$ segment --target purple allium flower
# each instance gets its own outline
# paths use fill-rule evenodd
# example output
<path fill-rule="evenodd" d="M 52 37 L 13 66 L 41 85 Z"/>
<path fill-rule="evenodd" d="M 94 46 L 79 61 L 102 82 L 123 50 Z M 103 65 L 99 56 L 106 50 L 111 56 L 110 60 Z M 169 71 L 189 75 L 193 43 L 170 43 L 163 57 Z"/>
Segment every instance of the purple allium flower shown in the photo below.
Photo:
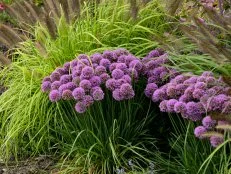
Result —
<path fill-rule="evenodd" d="M 118 79 L 117 82 L 118 86 L 122 86 L 120 85 L 124 84 L 128 82 L 124 79 Z"/>
<path fill-rule="evenodd" d="M 92 86 L 92 87 L 99 86 L 100 86 L 101 82 L 101 78 L 98 76 L 94 76 L 89 80 Z"/>
<path fill-rule="evenodd" d="M 51 89 L 51 82 L 47 81 L 44 81 L 41 86 L 42 93 L 43 92 L 49 92 Z"/>
<path fill-rule="evenodd" d="M 158 89 L 158 86 L 154 83 L 151 83 L 147 84 L 147 85 L 145 89 L 145 95 L 150 98 L 151 98 L 154 92 L 154 91 Z"/>
<path fill-rule="evenodd" d="M 193 76 L 191 77 L 183 82 L 185 83 L 183 84 L 192 85 L 190 84 L 195 84 L 197 81 L 198 77 L 197 76 Z"/>
<path fill-rule="evenodd" d="M 102 89 L 100 88 L 95 90 L 94 91 L 92 94 L 93 99 L 97 101 L 103 100 L 104 97 L 104 93 Z"/>
<path fill-rule="evenodd" d="M 130 76 L 129 75 L 125 75 L 120 79 L 124 79 L 127 83 L 131 84 L 132 80 Z"/>
<path fill-rule="evenodd" d="M 78 60 L 86 59 L 87 61 L 89 59 L 87 55 L 85 54 L 79 54 L 78 56 Z"/>
<path fill-rule="evenodd" d="M 92 66 L 94 69 L 99 66 L 97 63 L 93 63 Z"/>
<path fill-rule="evenodd" d="M 117 80 L 118 79 L 122 78 L 124 76 L 124 72 L 122 70 L 118 69 L 114 69 L 112 72 L 112 74 L 111 74 L 113 78 Z"/>
<path fill-rule="evenodd" d="M 152 96 L 152 100 L 153 102 L 157 102 L 161 100 L 167 99 L 167 97 L 166 92 L 162 89 L 161 88 L 156 90 L 155 91 Z"/>
<path fill-rule="evenodd" d="M 84 113 L 86 111 L 87 107 L 85 103 L 86 102 L 80 101 L 78 102 L 77 102 L 75 106 L 75 110 L 79 113 Z"/>
<path fill-rule="evenodd" d="M 148 70 L 150 70 L 158 67 L 158 66 L 155 62 L 154 60 L 149 60 L 151 61 L 148 61 L 145 65 Z"/>
<path fill-rule="evenodd" d="M 202 89 L 195 89 L 193 93 L 193 98 L 198 99 L 198 100 L 203 96 L 205 95 L 206 91 Z"/>
<path fill-rule="evenodd" d="M 61 99 L 61 95 L 59 91 L 57 90 L 52 90 L 49 94 L 49 98 L 51 102 L 56 102 L 60 100 Z"/>
<path fill-rule="evenodd" d="M 70 68 L 72 69 L 78 65 L 78 60 L 72 60 L 70 63 Z"/>
<path fill-rule="evenodd" d="M 61 84 L 65 84 L 72 81 L 72 76 L 70 75 L 62 75 L 60 79 Z"/>
<path fill-rule="evenodd" d="M 118 63 L 113 63 L 111 65 L 110 63 L 109 69 L 111 73 L 115 68 L 116 70 L 116 67 Z M 126 65 L 126 64 L 125 63 L 125 65 Z"/>
<path fill-rule="evenodd" d="M 94 71 L 92 67 L 88 66 L 87 66 L 82 69 L 82 73 L 81 76 L 83 76 L 83 77 L 88 79 L 92 77 L 94 75 Z"/>
<path fill-rule="evenodd" d="M 90 64 L 89 60 L 85 59 L 82 59 L 78 61 L 78 65 L 89 66 L 90 66 Z"/>
<path fill-rule="evenodd" d="M 77 85 L 73 82 L 70 82 L 66 83 L 67 90 L 68 89 L 72 91 L 76 88 L 77 88 Z"/>
<path fill-rule="evenodd" d="M 129 68 L 132 68 L 138 70 L 136 71 L 141 71 L 143 67 L 143 65 L 140 60 L 134 60 L 129 63 Z"/>
<path fill-rule="evenodd" d="M 213 77 L 213 73 L 209 71 L 204 71 L 206 72 L 203 72 L 201 76 L 208 77 L 209 76 Z"/>
<path fill-rule="evenodd" d="M 157 76 L 161 76 L 159 75 L 163 72 L 166 72 L 167 70 L 167 68 L 165 67 L 158 67 L 153 70 L 153 74 L 151 75 Z"/>
<path fill-rule="evenodd" d="M 148 79 L 148 83 L 154 83 L 159 84 L 160 80 L 157 76 L 150 76 Z"/>
<path fill-rule="evenodd" d="M 47 81 L 51 82 L 51 80 L 49 76 L 46 77 L 42 79 L 44 80 L 41 82 L 46 82 Z"/>
<path fill-rule="evenodd" d="M 82 100 L 84 98 L 85 94 L 85 92 L 83 88 L 79 87 L 77 89 L 76 87 L 72 93 L 73 96 L 75 100 Z"/>
<path fill-rule="evenodd" d="M 63 67 L 65 70 L 66 71 L 68 71 L 69 73 L 70 67 L 70 62 L 66 62 L 68 63 L 65 63 Z"/>
<path fill-rule="evenodd" d="M 103 59 L 101 60 L 99 65 L 103 66 L 108 69 L 111 63 L 108 59 Z"/>
<path fill-rule="evenodd" d="M 193 98 L 193 93 L 195 88 L 193 87 L 195 86 L 190 86 L 185 90 L 184 95 L 187 96 L 189 98 Z"/>
<path fill-rule="evenodd" d="M 117 55 L 112 51 L 107 50 L 103 52 L 102 56 L 106 59 L 111 60 L 109 61 L 117 60 Z"/>
<path fill-rule="evenodd" d="M 201 76 L 199 78 L 198 76 L 197 82 L 202 82 L 206 83 L 206 77 L 202 76 Z"/>
<path fill-rule="evenodd" d="M 207 132 L 206 128 L 202 126 L 197 126 L 199 127 L 196 127 L 194 131 L 194 135 L 198 138 L 203 139 L 203 134 Z"/>
<path fill-rule="evenodd" d="M 167 106 L 168 112 L 174 112 L 174 107 L 175 105 L 178 101 L 175 99 L 170 99 L 169 101 L 168 99 Z"/>
<path fill-rule="evenodd" d="M 175 87 L 177 95 L 183 95 L 188 86 L 184 84 L 177 84 L 179 85 L 175 85 L 177 86 Z"/>
<path fill-rule="evenodd" d="M 126 61 L 126 57 L 128 56 L 124 55 L 122 55 L 118 57 L 118 61 L 117 62 L 121 63 L 125 63 Z"/>
<path fill-rule="evenodd" d="M 100 75 L 101 82 L 104 83 L 109 79 L 110 79 L 110 75 L 106 73 L 104 73 Z"/>
<path fill-rule="evenodd" d="M 125 62 L 129 67 L 130 62 L 133 62 L 131 61 L 136 60 L 136 57 L 130 54 L 131 55 L 126 56 Z"/>
<path fill-rule="evenodd" d="M 161 112 L 168 112 L 167 104 L 168 100 L 162 100 L 164 101 L 160 102 L 159 107 Z"/>
<path fill-rule="evenodd" d="M 60 79 L 60 75 L 61 76 L 58 72 L 53 72 L 50 76 L 50 78 L 52 82 L 57 81 L 61 80 Z"/>
<path fill-rule="evenodd" d="M 209 116 L 207 116 L 203 118 L 202 122 L 203 126 L 207 129 L 211 129 L 215 126 L 216 122 L 216 120 L 214 120 Z"/>
<path fill-rule="evenodd" d="M 60 75 L 64 75 L 64 74 L 68 73 L 67 70 L 66 72 L 64 68 L 57 68 L 55 71 L 59 73 Z"/>
<path fill-rule="evenodd" d="M 67 85 L 66 84 L 62 84 L 58 89 L 58 90 L 60 93 L 61 95 L 63 91 L 68 89 Z"/>
<path fill-rule="evenodd" d="M 125 55 L 128 55 L 129 53 L 129 51 L 125 49 L 121 48 L 119 48 L 113 51 L 117 56 Z"/>
<path fill-rule="evenodd" d="M 220 136 L 211 136 L 210 138 L 210 142 L 213 147 L 217 147 L 218 146 L 224 142 L 224 137 Z"/>
<path fill-rule="evenodd" d="M 180 102 L 185 102 L 185 103 L 191 100 L 190 99 L 188 96 L 184 95 L 182 95 L 179 99 Z"/>
<path fill-rule="evenodd" d="M 157 65 L 160 65 L 168 63 L 169 59 L 168 58 L 168 54 L 166 53 L 162 55 L 155 60 L 154 60 Z"/>
<path fill-rule="evenodd" d="M 219 95 L 218 95 L 214 97 L 212 97 L 209 103 L 208 111 L 222 111 L 224 103 L 229 100 L 229 97 L 227 95 L 221 94 Z"/>
<path fill-rule="evenodd" d="M 88 80 L 82 80 L 79 85 L 79 86 L 85 90 L 86 91 L 90 90 L 92 86 L 91 82 Z"/>
<path fill-rule="evenodd" d="M 117 87 L 117 83 L 115 79 L 108 79 L 106 82 L 106 88 L 112 91 L 116 89 Z"/>
<path fill-rule="evenodd" d="M 100 53 L 96 53 L 94 54 L 89 58 L 91 59 L 93 63 L 98 63 L 98 65 L 103 58 L 101 54 Z"/>
<path fill-rule="evenodd" d="M 100 75 L 107 72 L 105 67 L 103 66 L 97 66 L 95 69 L 95 73 L 96 75 Z"/>
<path fill-rule="evenodd" d="M 169 97 L 173 98 L 177 95 L 176 86 L 175 85 L 170 83 L 167 88 L 167 91 L 166 92 Z"/>
<path fill-rule="evenodd" d="M 188 79 L 188 77 L 183 75 L 177 75 L 173 80 L 174 83 L 179 84 L 183 83 L 184 81 Z"/>
<path fill-rule="evenodd" d="M 195 88 L 198 89 L 206 89 L 207 88 L 207 84 L 203 82 L 198 82 L 195 84 Z"/>
<path fill-rule="evenodd" d="M 86 106 L 87 107 L 91 106 L 94 102 L 94 98 L 93 100 L 92 96 L 88 95 L 86 95 L 83 100 L 83 101 Z"/>
<path fill-rule="evenodd" d="M 54 81 L 51 85 L 51 89 L 54 90 L 58 90 L 61 85 L 61 82 L 59 81 Z"/>
<path fill-rule="evenodd" d="M 202 104 L 198 102 L 199 103 L 193 102 L 188 102 L 186 105 L 187 112 L 188 118 L 192 120 L 193 121 L 197 121 L 202 119 L 202 114 L 206 112 L 205 111 Z"/>
<path fill-rule="evenodd" d="M 122 95 L 121 94 L 119 89 L 115 89 L 112 94 L 112 95 L 115 100 L 120 101 L 124 99 Z"/>
<path fill-rule="evenodd" d="M 128 69 L 126 64 L 124 63 L 117 63 L 116 65 L 116 69 L 120 69 L 121 70 L 125 73 L 128 72 Z"/>
<path fill-rule="evenodd" d="M 227 114 L 231 114 L 231 98 L 230 100 L 226 102 L 223 104 L 223 108 L 222 113 Z"/>
<path fill-rule="evenodd" d="M 218 93 L 217 92 L 215 89 L 211 88 L 207 90 L 206 93 L 210 96 L 214 96 Z"/>
<path fill-rule="evenodd" d="M 159 57 L 160 55 L 159 51 L 157 50 L 153 50 L 150 52 L 149 53 L 147 57 L 150 58 Z"/>
<path fill-rule="evenodd" d="M 120 93 L 123 97 L 125 99 L 130 99 L 134 97 L 135 95 L 134 91 L 131 85 L 127 83 L 123 84 L 122 84 L 120 88 Z"/>
<path fill-rule="evenodd" d="M 72 92 L 71 90 L 67 89 L 68 90 L 64 90 L 62 93 L 62 99 L 65 100 L 69 100 L 73 99 Z"/>
<path fill-rule="evenodd" d="M 186 107 L 186 103 L 182 102 L 178 101 L 180 102 L 176 102 L 174 106 L 174 110 L 177 114 L 178 113 L 186 114 L 187 110 Z"/>
<path fill-rule="evenodd" d="M 213 77 L 207 77 L 206 79 L 206 83 L 208 83 L 210 85 L 214 85 L 216 83 L 216 79 Z"/>

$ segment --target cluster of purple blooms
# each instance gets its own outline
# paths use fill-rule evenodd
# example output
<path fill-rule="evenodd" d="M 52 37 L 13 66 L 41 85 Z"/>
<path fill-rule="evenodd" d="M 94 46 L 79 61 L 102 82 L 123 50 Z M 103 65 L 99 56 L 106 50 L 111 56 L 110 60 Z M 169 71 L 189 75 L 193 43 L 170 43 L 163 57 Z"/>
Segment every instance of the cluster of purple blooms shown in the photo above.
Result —
<path fill-rule="evenodd" d="M 144 94 L 154 102 L 160 102 L 159 107 L 162 112 L 174 113 L 178 113 L 184 118 L 194 121 L 202 121 L 203 126 L 197 127 L 194 132 L 195 136 L 199 138 L 204 138 L 203 134 L 207 132 L 216 130 L 215 125 L 230 124 L 222 120 L 214 120 L 208 115 L 211 113 L 231 114 L 231 99 L 230 92 L 231 88 L 226 85 L 221 79 L 216 79 L 211 72 L 204 72 L 201 76 L 191 75 L 184 75 L 171 68 L 166 67 L 170 63 L 168 56 L 164 51 L 157 49 L 152 51 L 142 60 L 136 57 L 124 49 L 119 49 L 112 51 L 105 51 L 101 54 L 99 53 L 94 54 L 89 57 L 84 54 L 79 55 L 78 57 L 70 62 L 65 63 L 63 67 L 58 68 L 47 77 L 43 78 L 42 89 L 43 92 L 49 92 L 49 101 L 56 102 L 60 100 L 76 100 L 75 110 L 79 113 L 84 113 L 94 102 L 103 100 L 105 95 L 103 89 L 107 89 L 112 92 L 113 98 L 118 101 L 132 99 L 135 95 L 132 85 L 137 82 L 141 75 L 147 79 L 147 83 Z M 224 141 L 220 133 L 210 137 L 211 144 L 215 147 Z"/>
<path fill-rule="evenodd" d="M 70 62 L 65 63 L 63 67 L 58 68 L 47 77 L 44 78 L 42 84 L 41 88 L 43 92 L 49 92 L 49 98 L 51 102 L 56 102 L 62 99 L 65 100 L 75 100 L 76 102 L 75 110 L 79 113 L 84 113 L 87 109 L 90 106 L 96 101 L 100 101 L 104 99 L 104 95 L 103 87 L 105 87 L 112 92 L 113 98 L 118 101 L 130 99 L 134 97 L 135 93 L 132 86 L 132 81 L 137 81 L 139 76 L 143 69 L 143 65 L 140 59 L 131 54 L 125 49 L 119 49 L 112 51 L 104 51 L 103 54 L 98 53 L 94 54 L 89 57 L 84 54 L 79 55 L 78 57 Z"/>
<path fill-rule="evenodd" d="M 221 79 L 216 79 L 211 72 L 204 72 L 201 76 L 191 75 L 187 75 L 177 74 L 176 72 L 172 73 L 175 70 L 168 69 L 153 63 L 154 69 L 149 70 L 147 74 L 148 80 L 148 83 L 145 90 L 145 95 L 150 98 L 151 98 L 153 102 L 160 102 L 159 107 L 162 112 L 174 113 L 178 113 L 184 118 L 194 121 L 198 121 L 202 120 L 203 126 L 200 126 L 195 129 L 195 136 L 199 138 L 203 137 L 203 134 L 209 131 L 214 130 L 216 125 L 220 124 L 225 122 L 221 120 L 219 121 L 212 120 L 210 116 L 206 116 L 207 114 L 212 113 L 231 114 L 231 96 L 228 94 L 231 88 L 226 85 Z M 215 147 L 223 142 L 223 137 L 220 133 L 216 135 L 210 137 L 211 145 Z M 165 81 L 161 81 L 161 73 L 166 74 Z M 158 57 L 155 61 L 159 60 L 162 57 Z M 168 62 L 164 60 L 162 64 Z M 164 82 L 169 80 L 168 84 Z M 160 70 L 162 71 L 156 71 L 156 69 Z M 151 80 L 148 79 L 155 77 Z M 154 76 L 150 75 L 154 74 Z"/>

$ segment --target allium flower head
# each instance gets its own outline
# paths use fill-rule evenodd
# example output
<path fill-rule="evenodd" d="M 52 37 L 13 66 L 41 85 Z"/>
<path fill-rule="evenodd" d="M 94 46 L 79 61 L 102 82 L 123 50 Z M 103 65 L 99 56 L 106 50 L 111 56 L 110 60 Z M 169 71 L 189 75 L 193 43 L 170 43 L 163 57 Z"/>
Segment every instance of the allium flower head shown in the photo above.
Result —
<path fill-rule="evenodd" d="M 210 142 L 213 147 L 217 147 L 218 146 L 224 142 L 224 137 L 220 136 L 211 136 L 210 138 Z"/>
<path fill-rule="evenodd" d="M 112 95 L 115 100 L 120 101 L 124 99 L 122 95 L 121 94 L 119 89 L 115 89 L 112 94 Z"/>
<path fill-rule="evenodd" d="M 172 98 L 175 98 L 173 97 L 177 96 L 176 85 L 170 83 L 167 88 L 167 92 L 166 90 L 168 96 Z"/>
<path fill-rule="evenodd" d="M 106 73 L 104 73 L 100 75 L 101 82 L 104 83 L 109 79 L 110 79 L 110 75 Z"/>
<path fill-rule="evenodd" d="M 159 84 L 160 83 L 160 79 L 156 76 L 150 76 L 148 79 L 148 83 L 154 83 Z"/>
<path fill-rule="evenodd" d="M 111 74 L 113 78 L 117 80 L 118 79 L 122 78 L 124 76 L 124 72 L 122 70 L 118 69 L 114 69 L 112 72 L 112 74 Z"/>
<path fill-rule="evenodd" d="M 135 69 L 129 68 L 128 73 L 129 71 L 129 75 L 133 78 L 131 79 L 138 80 L 139 75 L 138 74 L 138 73 Z"/>
<path fill-rule="evenodd" d="M 131 84 L 132 80 L 130 76 L 129 75 L 125 75 L 120 79 L 124 79 L 127 83 Z"/>
<path fill-rule="evenodd" d="M 153 102 L 157 102 L 161 100 L 167 99 L 167 97 L 166 93 L 163 89 L 159 88 L 161 89 L 158 89 L 154 92 L 152 96 L 152 100 Z"/>
<path fill-rule="evenodd" d="M 198 89 L 206 89 L 207 87 L 206 83 L 202 82 L 198 82 L 195 84 L 195 88 Z"/>
<path fill-rule="evenodd" d="M 89 59 L 87 55 L 85 54 L 79 54 L 78 56 L 78 60 L 86 59 L 87 61 Z"/>
<path fill-rule="evenodd" d="M 99 65 L 103 66 L 108 69 L 111 63 L 108 59 L 103 59 L 101 60 Z"/>
<path fill-rule="evenodd" d="M 122 55 L 118 57 L 118 61 L 117 62 L 123 63 L 127 62 L 125 61 L 127 56 L 126 55 Z"/>
<path fill-rule="evenodd" d="M 175 99 L 170 99 L 169 101 L 168 99 L 167 106 L 168 112 L 174 112 L 174 107 L 175 105 L 178 101 Z"/>
<path fill-rule="evenodd" d="M 179 98 L 180 103 L 181 102 L 187 103 L 186 102 L 190 101 L 191 98 L 187 97 L 189 96 L 183 95 Z"/>
<path fill-rule="evenodd" d="M 195 99 L 199 99 L 198 100 L 203 96 L 205 95 L 206 91 L 202 89 L 198 89 L 198 88 L 194 90 L 192 95 L 193 95 L 194 100 Z"/>
<path fill-rule="evenodd" d="M 55 71 L 59 73 L 60 75 L 64 75 L 64 74 L 68 73 L 67 70 L 66 72 L 64 68 L 57 68 Z"/>
<path fill-rule="evenodd" d="M 52 90 L 49 94 L 49 98 L 51 102 L 56 102 L 60 100 L 61 99 L 61 95 L 59 91 L 57 90 Z"/>
<path fill-rule="evenodd" d="M 72 69 L 78 65 L 78 60 L 74 59 L 76 60 L 72 60 L 70 63 L 70 68 Z"/>
<path fill-rule="evenodd" d="M 99 65 L 100 61 L 104 58 L 103 57 L 100 53 L 95 53 L 97 54 L 94 54 L 90 57 L 93 63 L 98 63 Z"/>
<path fill-rule="evenodd" d="M 61 76 L 58 72 L 53 72 L 50 76 L 50 78 L 52 82 L 57 81 L 59 81 Z"/>
<path fill-rule="evenodd" d="M 187 110 L 186 105 L 186 103 L 182 102 L 178 101 L 180 102 L 176 102 L 174 106 L 174 110 L 177 114 L 178 113 L 186 114 Z"/>
<path fill-rule="evenodd" d="M 150 52 L 149 53 L 147 57 L 150 58 L 159 57 L 160 55 L 159 51 L 158 50 L 154 50 Z"/>
<path fill-rule="evenodd" d="M 207 129 L 211 129 L 215 126 L 216 122 L 216 120 L 214 120 L 209 116 L 207 116 L 203 118 L 202 122 L 203 126 Z"/>
<path fill-rule="evenodd" d="M 198 76 L 197 82 L 202 82 L 206 83 L 206 77 L 202 76 L 201 76 L 199 78 Z"/>
<path fill-rule="evenodd" d="M 197 126 L 199 127 L 196 127 L 194 131 L 194 135 L 198 138 L 202 139 L 203 138 L 203 134 L 207 132 L 206 128 L 202 126 Z"/>
<path fill-rule="evenodd" d="M 94 76 L 89 80 L 90 82 L 92 87 L 99 86 L 100 86 L 101 82 L 101 78 L 98 76 Z"/>
<path fill-rule="evenodd" d="M 92 85 L 90 81 L 88 80 L 82 80 L 79 85 L 79 86 L 85 90 L 86 91 L 91 89 Z"/>
<path fill-rule="evenodd" d="M 141 71 L 143 67 L 143 65 L 140 60 L 134 60 L 129 63 L 129 68 L 133 68 L 137 70 L 137 71 Z"/>
<path fill-rule="evenodd" d="M 213 77 L 213 73 L 210 71 L 204 71 L 201 76 L 208 77 L 208 76 Z"/>
<path fill-rule="evenodd" d="M 65 100 L 69 100 L 73 99 L 72 92 L 71 90 L 67 89 L 68 90 L 64 90 L 62 93 L 62 99 Z"/>
<path fill-rule="evenodd" d="M 105 67 L 103 66 L 97 66 L 95 69 L 95 73 L 96 75 L 100 75 L 107 72 Z"/>
<path fill-rule="evenodd" d="M 81 80 L 79 76 L 75 77 L 72 79 L 72 82 L 76 84 L 76 85 L 80 85 L 79 84 Z"/>
<path fill-rule="evenodd" d="M 90 66 L 90 64 L 89 60 L 86 59 L 82 59 L 78 61 L 78 65 L 86 66 Z"/>
<path fill-rule="evenodd" d="M 41 82 L 46 82 L 47 81 L 51 82 L 50 76 L 48 76 L 42 79 L 44 80 Z"/>
<path fill-rule="evenodd" d="M 226 102 L 223 104 L 223 108 L 222 113 L 227 114 L 231 114 L 231 98 L 230 100 Z"/>
<path fill-rule="evenodd" d="M 85 94 L 85 90 L 83 88 L 79 87 L 77 89 L 76 87 L 72 93 L 73 96 L 75 100 L 82 100 L 84 98 Z"/>
<path fill-rule="evenodd" d="M 123 84 L 122 84 L 120 88 L 120 93 L 123 97 L 125 99 L 130 99 L 134 97 L 135 95 L 134 91 L 131 85 L 127 83 Z"/>
<path fill-rule="evenodd" d="M 156 89 L 157 91 L 158 87 L 155 83 L 151 83 L 147 84 L 147 85 L 145 89 L 145 95 L 150 98 L 151 98 L 153 94 L 155 91 Z"/>
<path fill-rule="evenodd" d="M 209 103 L 208 111 L 222 111 L 224 103 L 229 100 L 229 97 L 227 95 L 221 94 L 219 95 L 218 95 L 214 97 L 212 97 Z"/>
<path fill-rule="evenodd" d="M 132 55 L 127 55 L 129 56 L 126 56 L 125 62 L 129 67 L 130 62 L 134 61 L 132 60 L 137 60 L 135 59 L 137 58 Z"/>
<path fill-rule="evenodd" d="M 117 58 L 117 56 L 113 51 L 107 50 L 103 52 L 102 56 L 106 59 L 110 60 L 110 61 L 118 59 Z"/>
<path fill-rule="evenodd" d="M 86 102 L 80 101 L 78 102 L 77 102 L 75 106 L 75 110 L 79 113 L 84 113 L 86 111 L 87 107 L 85 103 Z"/>
<path fill-rule="evenodd" d="M 72 91 L 76 88 L 77 88 L 77 85 L 73 82 L 70 82 L 66 83 L 67 90 L 68 89 Z"/>
<path fill-rule="evenodd" d="M 108 79 L 106 82 L 106 88 L 107 88 L 112 91 L 116 89 L 117 88 L 117 84 L 115 79 Z"/>
<path fill-rule="evenodd" d="M 124 63 L 117 63 L 116 65 L 116 69 L 119 69 L 122 70 L 125 74 L 128 70 L 127 65 Z"/>
<path fill-rule="evenodd" d="M 94 102 L 94 98 L 93 100 L 92 96 L 88 95 L 86 95 L 83 100 L 83 101 L 86 106 L 87 107 L 91 106 Z"/>
<path fill-rule="evenodd" d="M 166 80 L 169 75 L 170 74 L 166 71 L 165 71 L 161 73 L 160 74 L 160 79 L 161 79 L 163 80 L 161 81 Z"/>
<path fill-rule="evenodd" d="M 69 73 L 70 67 L 70 62 L 66 62 L 68 63 L 65 63 L 63 67 L 65 70 L 66 71 L 68 71 Z"/>
<path fill-rule="evenodd" d="M 167 104 L 168 100 L 162 100 L 164 101 L 160 102 L 159 107 L 161 112 L 168 112 Z"/>
<path fill-rule="evenodd" d="M 61 84 L 65 84 L 72 81 L 72 76 L 70 75 L 62 75 L 60 79 Z"/>
<path fill-rule="evenodd" d="M 183 75 L 179 75 L 175 77 L 172 81 L 177 84 L 181 84 L 182 83 L 187 79 L 188 79 L 188 77 Z"/>
<path fill-rule="evenodd" d="M 59 81 L 54 81 L 51 85 L 51 89 L 54 90 L 58 90 L 61 85 L 61 82 Z"/>
<path fill-rule="evenodd" d="M 94 75 L 94 71 L 92 67 L 88 66 L 84 67 L 82 70 L 82 74 L 81 75 L 86 78 L 88 79 L 92 77 Z"/>
<path fill-rule="evenodd" d="M 190 84 L 195 84 L 197 81 L 198 77 L 197 76 L 193 76 L 191 77 L 183 82 L 185 83 L 183 84 L 192 85 Z"/>
<path fill-rule="evenodd" d="M 93 99 L 97 101 L 99 101 L 103 100 L 104 96 L 104 94 L 103 90 L 99 88 L 100 89 L 95 90 L 92 94 Z"/>
<path fill-rule="evenodd" d="M 44 81 L 41 86 L 41 90 L 44 92 L 49 92 L 51 89 L 51 82 L 47 81 Z"/>
<path fill-rule="evenodd" d="M 202 114 L 206 112 L 205 111 L 202 104 L 198 102 L 199 103 L 193 102 L 188 102 L 186 106 L 187 110 L 187 114 L 190 120 L 191 119 L 193 121 L 197 121 L 202 119 Z"/>
<path fill-rule="evenodd" d="M 125 49 L 121 48 L 120 48 L 118 49 L 117 49 L 113 51 L 117 56 L 124 55 L 128 55 L 129 53 L 130 52 Z"/>

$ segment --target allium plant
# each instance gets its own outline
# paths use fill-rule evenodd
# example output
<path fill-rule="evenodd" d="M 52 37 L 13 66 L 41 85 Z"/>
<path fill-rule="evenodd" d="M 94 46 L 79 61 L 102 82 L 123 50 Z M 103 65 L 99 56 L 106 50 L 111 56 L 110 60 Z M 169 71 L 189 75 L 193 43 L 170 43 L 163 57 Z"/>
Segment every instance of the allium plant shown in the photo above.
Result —
<path fill-rule="evenodd" d="M 113 98 L 118 101 L 131 99 L 136 95 L 132 86 L 133 82 L 137 82 L 140 74 L 143 73 L 144 68 L 142 63 L 140 59 L 136 57 L 124 49 L 118 49 L 113 51 L 105 51 L 101 54 L 97 53 L 92 55 L 89 57 L 84 54 L 79 55 L 78 57 L 70 62 L 65 63 L 63 67 L 58 68 L 47 77 L 45 77 L 42 83 L 41 88 L 43 92 L 49 92 L 49 98 L 51 102 L 56 102 L 60 100 L 75 100 L 76 102 L 75 110 L 79 113 L 84 113 L 87 109 L 90 106 L 96 101 L 100 101 L 104 99 L 105 88 L 112 92 Z"/>
<path fill-rule="evenodd" d="M 215 135 L 209 134 L 211 145 L 215 147 L 223 142 L 222 131 L 216 129 L 218 122 L 216 121 L 223 121 L 221 117 L 217 119 L 213 118 L 208 114 L 218 113 L 227 115 L 231 114 L 231 99 L 230 92 L 231 88 L 224 83 L 221 79 L 216 79 L 212 72 L 205 72 L 200 76 L 192 75 L 190 76 L 177 73 L 174 69 L 170 69 L 165 67 L 168 62 L 167 54 L 162 53 L 162 54 L 155 50 L 147 54 L 149 55 L 142 60 L 145 66 L 145 73 L 147 77 L 147 85 L 145 91 L 145 95 L 150 98 L 154 102 L 160 102 L 159 107 L 162 112 L 174 113 L 178 113 L 184 118 L 188 119 L 192 121 L 202 121 L 203 125 L 196 128 L 194 132 L 195 136 L 199 138 L 204 138 L 205 134 L 210 131 L 217 131 L 220 133 Z M 163 76 L 160 74 L 164 74 Z"/>

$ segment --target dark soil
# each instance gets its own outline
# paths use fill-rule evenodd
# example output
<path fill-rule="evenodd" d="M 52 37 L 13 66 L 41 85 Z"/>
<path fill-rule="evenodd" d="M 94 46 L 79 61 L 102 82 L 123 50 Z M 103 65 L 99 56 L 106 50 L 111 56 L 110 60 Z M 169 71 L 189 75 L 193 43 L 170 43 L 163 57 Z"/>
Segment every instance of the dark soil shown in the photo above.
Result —
<path fill-rule="evenodd" d="M 30 159 L 28 159 L 24 161 L 14 162 L 16 161 L 11 161 L 6 164 L 2 162 L 0 162 L 0 174 L 56 174 L 60 173 L 55 169 L 55 160 L 54 160 L 50 157 L 45 156 L 41 156 L 36 158 Z"/>

